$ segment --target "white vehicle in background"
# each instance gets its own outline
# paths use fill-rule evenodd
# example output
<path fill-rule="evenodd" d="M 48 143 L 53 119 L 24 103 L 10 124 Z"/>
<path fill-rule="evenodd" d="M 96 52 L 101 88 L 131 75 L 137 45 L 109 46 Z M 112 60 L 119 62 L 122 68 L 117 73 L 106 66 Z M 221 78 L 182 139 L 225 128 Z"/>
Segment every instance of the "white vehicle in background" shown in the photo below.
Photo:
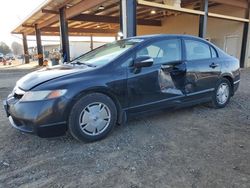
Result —
<path fill-rule="evenodd" d="M 5 59 L 8 60 L 15 60 L 15 57 L 13 53 L 9 53 L 5 55 Z"/>

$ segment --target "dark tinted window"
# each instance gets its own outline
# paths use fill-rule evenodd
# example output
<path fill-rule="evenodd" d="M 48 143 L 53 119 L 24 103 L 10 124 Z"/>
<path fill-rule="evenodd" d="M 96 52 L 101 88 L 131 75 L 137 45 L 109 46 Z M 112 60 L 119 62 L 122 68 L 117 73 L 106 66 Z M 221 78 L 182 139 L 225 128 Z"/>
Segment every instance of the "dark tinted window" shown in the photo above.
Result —
<path fill-rule="evenodd" d="M 146 55 L 151 57 L 154 59 L 154 63 L 157 64 L 175 61 L 180 61 L 181 59 L 181 41 L 178 39 L 171 39 L 167 40 L 164 40 L 156 42 L 155 42 L 144 48 L 138 51 L 136 55 L 137 57 Z"/>
<path fill-rule="evenodd" d="M 193 40 L 185 40 L 185 44 L 187 60 L 193 60 L 206 59 L 211 58 L 211 53 L 209 45 L 205 44 L 205 43 Z"/>
<path fill-rule="evenodd" d="M 211 54 L 212 58 L 217 58 L 217 53 L 213 47 L 210 47 L 211 50 Z"/>

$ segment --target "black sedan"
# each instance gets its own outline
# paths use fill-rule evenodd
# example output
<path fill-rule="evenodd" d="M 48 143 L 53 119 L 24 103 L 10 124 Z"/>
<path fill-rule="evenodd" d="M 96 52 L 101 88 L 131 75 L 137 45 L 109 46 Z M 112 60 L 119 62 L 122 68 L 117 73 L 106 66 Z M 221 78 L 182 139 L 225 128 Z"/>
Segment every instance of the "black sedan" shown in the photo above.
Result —
<path fill-rule="evenodd" d="M 92 141 L 101 139 L 108 135 L 115 125 L 123 123 L 130 114 L 145 112 L 165 108 L 173 109 L 200 103 L 210 102 L 216 109 L 225 107 L 238 88 L 240 80 L 239 61 L 235 58 L 230 56 L 212 44 L 202 39 L 196 37 L 183 35 L 150 35 L 130 38 L 110 43 L 81 56 L 69 63 L 42 69 L 31 73 L 20 79 L 4 104 L 10 123 L 16 128 L 22 131 L 36 134 L 42 137 L 60 136 L 68 130 L 77 140 Z"/>

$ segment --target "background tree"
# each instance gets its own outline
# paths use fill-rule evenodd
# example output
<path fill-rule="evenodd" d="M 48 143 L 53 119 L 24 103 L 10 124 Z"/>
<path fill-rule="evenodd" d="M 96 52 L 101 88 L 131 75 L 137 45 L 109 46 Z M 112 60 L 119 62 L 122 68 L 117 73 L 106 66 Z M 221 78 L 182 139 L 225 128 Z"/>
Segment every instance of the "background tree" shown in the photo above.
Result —
<path fill-rule="evenodd" d="M 7 44 L 3 42 L 0 42 L 0 53 L 6 54 L 11 52 L 11 50 Z"/>
<path fill-rule="evenodd" d="M 14 55 L 19 55 L 23 54 L 23 47 L 20 43 L 16 42 L 13 42 L 11 45 L 12 50 Z"/>

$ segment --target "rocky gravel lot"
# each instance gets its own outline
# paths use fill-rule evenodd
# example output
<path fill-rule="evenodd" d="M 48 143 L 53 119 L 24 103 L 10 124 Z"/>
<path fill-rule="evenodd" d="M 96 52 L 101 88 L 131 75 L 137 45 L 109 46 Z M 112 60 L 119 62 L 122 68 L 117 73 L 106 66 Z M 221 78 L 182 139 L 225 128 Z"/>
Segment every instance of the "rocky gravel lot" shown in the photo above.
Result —
<path fill-rule="evenodd" d="M 225 109 L 216 110 L 203 105 L 172 111 L 163 111 L 131 119 L 125 126 L 116 127 L 112 134 L 104 140 L 93 143 L 80 143 L 68 135 L 59 138 L 43 139 L 36 136 L 24 134 L 11 127 L 4 113 L 3 108 L 0 108 L 0 187 L 87 187 L 99 187 L 104 188 L 108 187 L 127 188 L 161 187 L 172 188 L 250 188 L 250 69 L 242 70 L 242 77 L 240 89 Z M 3 69 L 0 72 L 0 103 L 10 93 L 17 79 L 31 70 Z"/>

